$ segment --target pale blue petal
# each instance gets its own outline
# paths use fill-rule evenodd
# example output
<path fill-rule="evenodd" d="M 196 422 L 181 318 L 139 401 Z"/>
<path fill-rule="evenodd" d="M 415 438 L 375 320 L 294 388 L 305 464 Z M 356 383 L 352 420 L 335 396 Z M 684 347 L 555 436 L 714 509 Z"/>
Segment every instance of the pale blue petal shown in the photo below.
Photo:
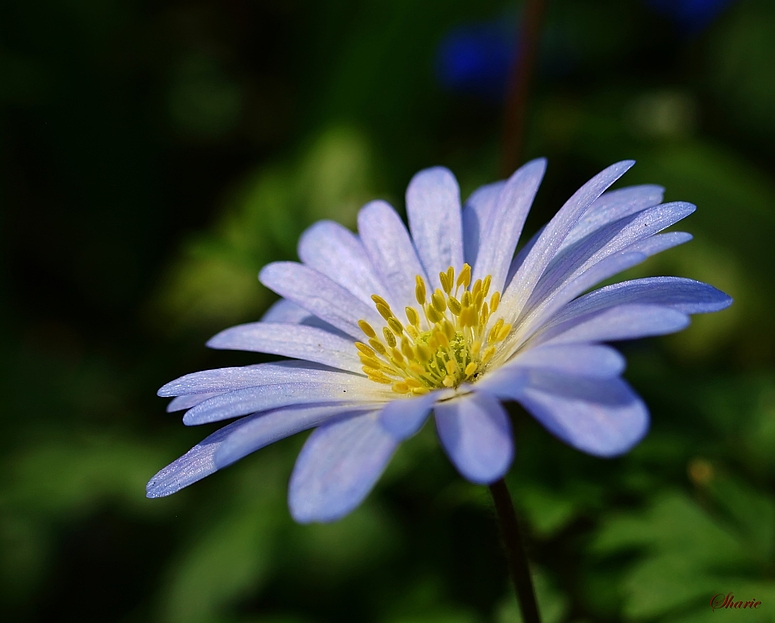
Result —
<path fill-rule="evenodd" d="M 692 214 L 696 209 L 695 205 L 685 202 L 673 202 L 652 207 L 618 221 L 611 226 L 621 225 L 617 232 L 596 251 L 593 245 L 588 246 L 588 258 L 583 267 L 586 267 L 599 260 L 620 251 L 627 250 L 633 245 L 661 231 Z"/>
<path fill-rule="evenodd" d="M 675 202 L 652 207 L 609 224 L 603 227 L 566 249 L 558 256 L 553 259 L 531 295 L 526 305 L 528 310 L 545 300 L 550 294 L 600 261 L 622 251 L 636 251 L 639 247 L 639 243 L 692 213 L 696 209 L 692 204 Z M 650 247 L 651 252 L 658 250 L 658 245 Z"/>
<path fill-rule="evenodd" d="M 286 299 L 282 298 L 272 304 L 261 318 L 261 322 L 268 323 L 291 324 L 301 325 L 313 327 L 341 336 L 348 335 L 328 323 L 322 320 L 305 309 Z"/>
<path fill-rule="evenodd" d="M 477 484 L 489 484 L 504 476 L 512 462 L 514 454 L 514 447 L 508 415 L 498 400 L 489 394 L 478 392 L 452 400 L 438 403 L 434 408 L 437 431 L 442 445 L 453 464 L 464 477 Z"/>
<path fill-rule="evenodd" d="M 359 339 L 364 336 L 357 323 L 360 318 L 378 325 L 383 323 L 375 308 L 369 306 L 344 288 L 317 271 L 301 264 L 293 262 L 277 262 L 264 266 L 259 275 L 259 280 L 266 286 L 285 298 L 302 307 L 347 334 Z"/>
<path fill-rule="evenodd" d="M 225 330 L 210 339 L 207 344 L 210 348 L 240 350 L 260 352 L 306 360 L 337 368 L 359 373 L 362 367 L 352 338 L 342 337 L 317 328 L 301 325 L 259 322 L 236 326 Z"/>
<path fill-rule="evenodd" d="M 530 369 L 506 364 L 497 368 L 488 371 L 478 380 L 474 386 L 477 392 L 481 393 L 485 393 L 503 400 L 516 400 L 520 395 L 528 380 Z"/>
<path fill-rule="evenodd" d="M 567 344 L 572 343 L 629 340 L 672 333 L 682 330 L 689 325 L 691 319 L 684 313 L 672 308 L 653 305 L 625 304 L 586 313 L 581 313 L 569 319 L 565 313 L 561 315 L 565 320 L 556 324 L 554 322 L 547 328 L 535 336 L 533 343 L 544 344 Z"/>
<path fill-rule="evenodd" d="M 462 215 L 464 250 L 464 260 L 473 267 L 476 263 L 481 237 L 485 225 L 492 217 L 492 213 L 497 203 L 498 198 L 506 183 L 504 180 L 480 187 L 470 195 L 463 208 Z"/>
<path fill-rule="evenodd" d="M 432 392 L 423 396 L 411 398 L 401 398 L 394 400 L 386 405 L 379 415 L 380 420 L 385 429 L 399 441 L 406 439 L 418 432 L 426 420 L 432 406 L 443 392 Z"/>
<path fill-rule="evenodd" d="M 558 250 L 558 254 L 574 243 L 603 227 L 617 220 L 661 203 L 664 195 L 664 190 L 661 186 L 651 185 L 640 185 L 605 191 L 601 196 L 592 203 L 573 227 L 561 244 Z M 511 283 L 511 280 L 527 254 L 542 233 L 544 228 L 541 228 L 517 254 L 510 268 L 506 283 Z"/>
<path fill-rule="evenodd" d="M 280 362 L 257 364 L 240 367 L 234 367 L 206 370 L 188 374 L 166 384 L 157 392 L 160 397 L 178 396 L 195 393 L 223 393 L 254 386 L 276 384 L 286 382 L 304 382 L 318 380 L 325 382 L 341 379 L 344 375 L 327 367 L 300 361 L 280 361 Z"/>
<path fill-rule="evenodd" d="M 260 321 L 270 323 L 295 324 L 299 324 L 308 318 L 315 317 L 307 310 L 286 299 L 281 298 L 271 305 L 262 317 Z"/>
<path fill-rule="evenodd" d="M 170 495 L 191 484 L 217 471 L 214 459 L 215 452 L 226 437 L 237 431 L 247 423 L 250 418 L 245 418 L 225 426 L 209 436 L 182 456 L 161 470 L 151 478 L 146 487 L 146 495 L 150 498 L 157 498 Z"/>
<path fill-rule="evenodd" d="M 167 404 L 166 411 L 169 413 L 177 411 L 189 409 L 199 403 L 221 394 L 222 392 L 214 392 L 210 393 L 200 393 L 181 395 L 174 398 Z"/>
<path fill-rule="evenodd" d="M 665 190 L 661 187 L 653 185 L 641 185 L 628 187 L 606 192 L 593 202 L 573 228 L 560 246 L 561 250 L 590 234 L 600 228 L 610 223 L 650 207 L 661 204 Z"/>
<path fill-rule="evenodd" d="M 567 305 L 558 315 L 556 321 L 560 321 L 586 313 L 624 304 L 657 305 L 670 307 L 687 314 L 718 312 L 732 304 L 732 298 L 710 285 L 686 278 L 672 277 L 652 277 L 627 281 L 604 287 L 583 296 Z"/>
<path fill-rule="evenodd" d="M 184 415 L 183 422 L 187 425 L 198 425 L 286 406 L 318 403 L 345 404 L 350 403 L 387 402 L 394 394 L 366 378 L 344 373 L 317 371 L 319 375 L 308 374 L 311 380 L 282 383 L 246 388 L 219 395 L 195 406 Z"/>
<path fill-rule="evenodd" d="M 518 250 L 510 266 L 505 283 L 510 284 L 516 273 L 522 265 L 536 243 L 540 238 L 546 226 L 542 226 L 531 238 L 525 245 Z"/>
<path fill-rule="evenodd" d="M 434 284 L 440 272 L 446 271 L 449 266 L 453 266 L 457 274 L 463 265 L 463 251 L 461 211 L 459 187 L 454 176 L 447 168 L 435 167 L 418 172 L 410 182 L 406 194 L 407 215 L 412 236 L 417 252 L 428 276 Z"/>
<path fill-rule="evenodd" d="M 679 245 L 686 243 L 692 239 L 692 235 L 685 232 L 670 232 L 668 233 L 658 234 L 630 245 L 626 250 L 630 251 L 643 253 L 648 256 L 651 256 Z"/>
<path fill-rule="evenodd" d="M 420 275 L 427 281 L 427 277 L 418 257 L 411 239 L 401 219 L 392 207 L 384 201 L 374 201 L 361 208 L 358 217 L 358 226 L 362 241 L 368 255 L 383 286 L 390 294 L 388 301 L 395 305 L 394 314 L 403 314 L 404 306 L 415 305 L 415 276 Z"/>
<path fill-rule="evenodd" d="M 251 416 L 241 421 L 246 423 L 224 438 L 214 456 L 214 463 L 219 469 L 227 466 L 249 454 L 279 440 L 300 432 L 320 425 L 334 418 L 365 413 L 364 409 L 356 405 L 310 405 L 306 406 L 293 406 Z"/>
<path fill-rule="evenodd" d="M 305 444 L 296 462 L 289 486 L 289 505 L 293 518 L 300 523 L 321 522 L 330 522 L 341 518 L 356 508 L 373 488 L 392 456 L 399 442 L 380 425 L 376 412 L 326 424 L 315 430 Z"/>
<path fill-rule="evenodd" d="M 370 296 L 375 293 L 384 297 L 386 293 L 373 268 L 370 260 L 360 240 L 351 232 L 340 224 L 330 221 L 320 221 L 309 228 L 303 233 L 298 245 L 298 254 L 303 263 L 325 275 L 333 281 L 348 290 L 368 306 L 374 306 Z"/>
<path fill-rule="evenodd" d="M 508 363 L 504 364 L 503 368 L 526 368 L 550 371 L 576 376 L 595 378 L 611 378 L 619 375 L 624 371 L 626 364 L 624 357 L 613 348 L 607 346 L 586 343 L 582 344 L 563 344 L 536 346 L 515 355 Z"/>
<path fill-rule="evenodd" d="M 498 197 L 496 205 L 491 211 L 487 220 L 482 223 L 479 248 L 473 271 L 473 280 L 483 279 L 488 275 L 492 276 L 492 291 L 501 291 L 519 238 L 526 218 L 546 169 L 546 159 L 537 159 L 528 163 L 516 171 L 507 181 Z"/>
<path fill-rule="evenodd" d="M 644 437 L 648 429 L 649 419 L 647 408 L 626 383 L 620 379 L 595 380 L 545 373 L 531 372 L 529 385 L 523 389 L 519 402 L 550 432 L 568 444 L 582 451 L 601 457 L 612 457 L 627 452 Z"/>
<path fill-rule="evenodd" d="M 640 263 L 646 259 L 645 254 L 635 253 L 620 253 L 603 260 L 563 286 L 544 300 L 519 321 L 519 331 L 507 339 L 512 340 L 519 338 L 523 341 L 535 331 L 548 322 L 552 321 L 557 311 L 582 293 L 600 282 Z"/>
<path fill-rule="evenodd" d="M 556 254 L 561 244 L 581 216 L 597 198 L 633 165 L 635 161 L 623 161 L 607 168 L 577 190 L 545 227 L 539 238 L 527 255 L 503 294 L 502 305 L 507 308 L 520 309 L 524 306 L 542 275 Z"/>

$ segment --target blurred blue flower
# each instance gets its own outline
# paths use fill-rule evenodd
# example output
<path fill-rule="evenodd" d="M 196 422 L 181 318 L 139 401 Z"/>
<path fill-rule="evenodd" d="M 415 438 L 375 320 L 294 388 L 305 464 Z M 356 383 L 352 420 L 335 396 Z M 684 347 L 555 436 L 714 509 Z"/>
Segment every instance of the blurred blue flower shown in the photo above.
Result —
<path fill-rule="evenodd" d="M 471 93 L 489 99 L 501 99 L 505 96 L 511 71 L 516 59 L 517 50 L 514 24 L 503 20 L 460 26 L 447 33 L 438 45 L 436 66 L 438 78 L 443 87 L 452 91 Z"/>
<path fill-rule="evenodd" d="M 682 31 L 689 33 L 699 32 L 706 28 L 733 0 L 645 0 L 647 4 L 673 20 Z"/>
<path fill-rule="evenodd" d="M 322 220 L 303 233 L 298 250 L 302 263 L 280 262 L 265 266 L 259 280 L 282 297 L 260 321 L 227 329 L 210 340 L 209 347 L 270 353 L 295 360 L 195 372 L 163 386 L 158 395 L 173 398 L 168 410 L 187 410 L 182 421 L 190 426 L 241 417 L 213 434 L 152 478 L 147 487 L 148 497 L 166 496 L 281 438 L 315 427 L 299 456 L 290 481 L 289 504 L 293 517 L 300 522 L 336 520 L 353 510 L 374 486 L 400 442 L 417 433 L 432 411 L 442 447 L 462 476 L 475 483 L 490 484 L 505 475 L 515 454 L 509 419 L 502 402 L 517 401 L 554 435 L 579 450 L 605 458 L 626 452 L 647 433 L 648 409 L 620 376 L 625 366 L 623 357 L 604 342 L 672 333 L 689 325 L 689 314 L 717 311 L 729 305 L 732 299 L 709 285 L 683 278 L 663 277 L 630 280 L 585 293 L 597 284 L 659 252 L 690 240 L 683 232 L 659 233 L 695 210 L 688 202 L 662 203 L 663 189 L 648 185 L 606 190 L 634 164 L 630 160 L 612 165 L 586 183 L 565 204 L 554 218 L 514 255 L 520 233 L 544 173 L 546 161 L 539 159 L 524 165 L 507 180 L 477 189 L 461 209 L 458 184 L 447 168 L 431 168 L 415 175 L 406 194 L 409 232 L 392 206 L 380 200 L 369 203 L 358 213 L 358 236 L 336 223 Z"/>

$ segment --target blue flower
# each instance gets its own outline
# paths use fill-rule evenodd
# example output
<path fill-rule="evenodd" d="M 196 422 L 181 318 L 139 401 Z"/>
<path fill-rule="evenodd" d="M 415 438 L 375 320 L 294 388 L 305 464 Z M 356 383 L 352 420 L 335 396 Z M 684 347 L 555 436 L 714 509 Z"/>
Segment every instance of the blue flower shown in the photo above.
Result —
<path fill-rule="evenodd" d="M 733 0 L 646 0 L 647 4 L 669 17 L 683 30 L 690 33 L 699 32 L 709 25 Z"/>
<path fill-rule="evenodd" d="M 452 30 L 444 36 L 437 50 L 437 73 L 440 83 L 447 89 L 460 92 L 472 92 L 488 99 L 499 100 L 505 97 L 510 73 L 515 62 L 517 53 L 515 31 L 512 21 L 499 20 L 461 26 Z"/>
<path fill-rule="evenodd" d="M 261 352 L 294 358 L 286 361 L 192 373 L 163 386 L 158 395 L 173 398 L 168 410 L 187 410 L 182 420 L 189 426 L 239 418 L 216 432 L 150 479 L 148 497 L 166 496 L 279 439 L 314 427 L 298 458 L 290 481 L 289 506 L 298 522 L 337 520 L 354 509 L 374 486 L 400 442 L 418 432 L 432 411 L 441 445 L 458 471 L 472 483 L 492 483 L 506 474 L 515 452 L 505 401 L 517 401 L 554 435 L 579 450 L 606 458 L 624 453 L 643 438 L 649 425 L 646 406 L 620 376 L 626 364 L 620 353 L 603 343 L 677 332 L 689 324 L 689 314 L 712 312 L 728 307 L 732 299 L 711 286 L 685 278 L 661 277 L 625 281 L 583 294 L 595 285 L 661 251 L 690 240 L 689 233 L 661 231 L 694 212 L 694 206 L 685 202 L 662 203 L 663 189 L 649 185 L 607 190 L 633 163 L 627 160 L 605 169 L 578 190 L 550 222 L 514 255 L 519 236 L 546 167 L 542 158 L 524 165 L 507 180 L 478 188 L 461 208 L 457 181 L 446 168 L 423 170 L 412 179 L 406 194 L 409 233 L 395 210 L 382 200 L 369 203 L 358 214 L 358 236 L 334 222 L 321 221 L 304 232 L 298 247 L 301 262 L 276 262 L 262 269 L 259 280 L 282 297 L 259 322 L 229 328 L 209 340 L 210 347 Z"/>

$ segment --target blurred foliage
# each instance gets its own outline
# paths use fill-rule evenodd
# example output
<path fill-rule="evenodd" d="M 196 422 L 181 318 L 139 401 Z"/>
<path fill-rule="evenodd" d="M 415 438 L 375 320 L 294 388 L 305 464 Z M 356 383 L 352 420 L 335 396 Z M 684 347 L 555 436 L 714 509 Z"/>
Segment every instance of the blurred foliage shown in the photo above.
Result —
<path fill-rule="evenodd" d="M 443 163 L 458 175 L 464 195 L 497 176 L 505 59 L 521 4 L 502 1 L 289 2 L 208 0 L 152 3 L 78 0 L 38 3 L 0 2 L 0 170 L 2 418 L 0 496 L 0 619 L 22 623 L 57 620 L 180 623 L 516 623 L 518 615 L 486 490 L 461 480 L 441 453 L 431 426 L 403 445 L 367 503 L 340 523 L 317 526 L 293 525 L 286 507 L 286 485 L 302 437 L 285 440 L 166 500 L 145 500 L 142 489 L 150 475 L 206 435 L 164 414 L 153 390 L 166 381 L 190 370 L 258 361 L 250 354 L 206 352 L 202 340 L 232 323 L 259 318 L 274 297 L 256 282 L 256 272 L 268 261 L 294 258 L 297 237 L 310 223 L 326 217 L 353 226 L 358 207 L 371 198 L 384 197 L 400 208 L 407 180 L 421 167 Z M 546 623 L 701 622 L 732 616 L 708 607 L 717 592 L 763 603 L 746 621 L 775 621 L 775 281 L 774 105 L 775 5 L 769 0 L 557 0 L 549 3 L 530 109 L 525 158 L 548 155 L 550 167 L 527 227 L 534 232 L 585 179 L 619 158 L 639 160 L 624 183 L 662 183 L 670 200 L 692 200 L 700 209 L 682 225 L 695 240 L 650 260 L 630 275 L 679 274 L 711 282 L 736 297 L 735 305 L 673 337 L 621 346 L 629 361 L 628 378 L 648 402 L 654 419 L 650 436 L 628 456 L 606 462 L 568 449 L 515 409 L 518 456 L 508 479 L 527 531 Z"/>

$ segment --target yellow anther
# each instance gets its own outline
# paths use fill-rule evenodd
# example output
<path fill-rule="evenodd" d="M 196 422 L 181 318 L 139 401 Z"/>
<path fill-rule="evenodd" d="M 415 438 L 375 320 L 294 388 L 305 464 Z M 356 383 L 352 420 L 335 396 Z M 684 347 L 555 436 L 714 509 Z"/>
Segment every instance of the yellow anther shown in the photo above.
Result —
<path fill-rule="evenodd" d="M 416 277 L 415 295 L 421 308 L 405 307 L 407 325 L 396 317 L 385 299 L 377 295 L 371 297 L 386 326 L 376 329 L 364 319 L 357 323 L 367 339 L 367 343 L 357 342 L 356 347 L 366 375 L 375 382 L 391 385 L 394 392 L 404 395 L 421 395 L 442 387 L 455 388 L 465 381 L 474 382 L 493 358 L 498 344 L 507 338 L 513 328 L 501 318 L 490 326 L 490 318 L 500 305 L 500 294 L 494 291 L 488 303 L 487 298 L 492 281 L 490 276 L 476 280 L 471 288 L 472 268 L 465 263 L 457 278 L 453 266 L 438 274 L 440 286 L 429 293 L 422 275 Z"/>
<path fill-rule="evenodd" d="M 403 332 L 404 328 L 400 321 L 397 318 L 393 317 L 387 320 L 387 321 L 390 328 L 395 334 L 400 336 Z"/>
<path fill-rule="evenodd" d="M 386 355 L 387 351 L 385 347 L 379 340 L 375 338 L 371 338 L 369 341 L 370 346 L 378 353 L 381 355 Z"/>
<path fill-rule="evenodd" d="M 428 345 L 419 342 L 416 346 L 418 358 L 423 362 L 428 361 L 432 358 L 434 353 Z"/>
<path fill-rule="evenodd" d="M 409 367 L 410 371 L 411 371 L 419 376 L 426 374 L 427 370 L 418 364 L 413 362 L 414 363 L 411 363 Z"/>
<path fill-rule="evenodd" d="M 392 390 L 397 393 L 407 393 L 409 392 L 409 388 L 406 383 L 402 382 L 397 382 L 392 385 Z"/>
<path fill-rule="evenodd" d="M 441 321 L 443 317 L 433 306 L 426 306 L 426 314 L 430 322 L 434 324 Z"/>
<path fill-rule="evenodd" d="M 448 280 L 446 271 L 439 272 L 439 279 L 441 284 L 444 291 L 448 293 L 451 289 L 451 285 Z"/>
<path fill-rule="evenodd" d="M 375 368 L 380 368 L 382 364 L 376 358 L 372 358 L 365 355 L 359 353 L 360 360 L 365 366 Z"/>
<path fill-rule="evenodd" d="M 447 305 L 445 300 L 444 293 L 440 289 L 436 289 L 434 293 L 432 294 L 431 299 L 434 308 L 440 313 L 446 312 Z"/>
<path fill-rule="evenodd" d="M 457 280 L 456 285 L 458 287 L 462 286 L 466 288 L 469 286 L 471 278 L 471 266 L 467 263 L 465 263 Z"/>
<path fill-rule="evenodd" d="M 373 356 L 374 354 L 374 350 L 365 344 L 361 342 L 355 342 L 355 347 L 356 345 L 357 350 L 366 355 Z"/>
<path fill-rule="evenodd" d="M 496 322 L 490 330 L 488 336 L 488 341 L 493 341 L 501 328 L 505 324 L 502 318 Z"/>
<path fill-rule="evenodd" d="M 471 307 L 464 307 L 460 313 L 459 320 L 461 327 L 472 327 L 474 324 L 474 312 Z"/>
<path fill-rule="evenodd" d="M 390 306 L 386 300 L 380 296 L 375 294 L 374 293 L 371 297 L 372 301 L 377 305 L 382 305 L 387 308 L 388 308 L 389 310 Z"/>
<path fill-rule="evenodd" d="M 388 346 L 393 347 L 396 345 L 396 338 L 394 334 L 387 327 L 383 327 L 383 335 Z"/>
<path fill-rule="evenodd" d="M 423 279 L 420 275 L 416 275 L 416 284 L 415 293 L 417 302 L 421 305 L 424 305 L 426 298 L 426 287 Z"/>
<path fill-rule="evenodd" d="M 381 304 L 376 304 L 376 308 L 379 314 L 386 320 L 388 320 L 393 317 L 392 311 L 387 307 Z"/>
<path fill-rule="evenodd" d="M 358 324 L 361 329 L 367 336 L 371 338 L 376 337 L 376 333 L 369 323 L 364 320 L 358 320 Z"/>

